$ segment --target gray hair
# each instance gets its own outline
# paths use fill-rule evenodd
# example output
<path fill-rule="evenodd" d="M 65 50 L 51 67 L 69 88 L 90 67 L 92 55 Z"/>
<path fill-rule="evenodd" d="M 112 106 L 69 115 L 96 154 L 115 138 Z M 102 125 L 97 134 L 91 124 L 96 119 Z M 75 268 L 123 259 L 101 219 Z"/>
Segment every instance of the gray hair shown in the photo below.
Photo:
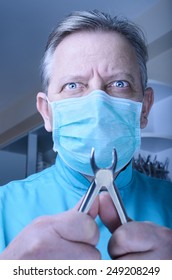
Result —
<path fill-rule="evenodd" d="M 140 71 L 142 88 L 145 89 L 147 85 L 147 70 L 146 63 L 148 58 L 148 54 L 146 45 L 146 41 L 142 30 L 134 23 L 125 18 L 120 17 L 118 16 L 112 17 L 108 14 L 95 10 L 93 11 L 76 11 L 72 13 L 68 16 L 55 27 L 48 39 L 44 55 L 41 66 L 41 75 L 43 87 L 44 92 L 47 92 L 50 80 L 51 74 L 51 67 L 54 51 L 55 53 L 56 48 L 65 37 L 72 33 L 80 31 L 95 31 L 99 30 L 104 31 L 113 31 L 119 33 L 127 38 L 135 50 Z"/>

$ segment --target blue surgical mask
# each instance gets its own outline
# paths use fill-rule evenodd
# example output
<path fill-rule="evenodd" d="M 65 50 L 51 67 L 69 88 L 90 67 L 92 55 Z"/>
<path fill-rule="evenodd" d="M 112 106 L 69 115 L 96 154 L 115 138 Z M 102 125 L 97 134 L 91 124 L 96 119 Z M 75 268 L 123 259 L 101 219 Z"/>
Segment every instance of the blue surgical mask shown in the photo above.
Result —
<path fill-rule="evenodd" d="M 142 103 L 133 101 L 128 99 L 117 98 L 110 96 L 103 91 L 99 90 L 96 90 L 85 96 L 77 98 L 70 98 L 59 101 L 49 102 L 51 106 L 53 118 L 53 134 L 54 150 L 57 151 L 62 160 L 73 169 L 83 174 L 89 175 L 93 175 L 93 174 L 90 164 L 90 156 L 93 146 L 95 150 L 95 159 L 98 166 L 104 168 L 110 166 L 112 161 L 112 151 L 114 147 L 116 149 L 118 158 L 116 171 L 121 170 L 132 158 L 134 153 L 140 146 L 140 118 Z"/>

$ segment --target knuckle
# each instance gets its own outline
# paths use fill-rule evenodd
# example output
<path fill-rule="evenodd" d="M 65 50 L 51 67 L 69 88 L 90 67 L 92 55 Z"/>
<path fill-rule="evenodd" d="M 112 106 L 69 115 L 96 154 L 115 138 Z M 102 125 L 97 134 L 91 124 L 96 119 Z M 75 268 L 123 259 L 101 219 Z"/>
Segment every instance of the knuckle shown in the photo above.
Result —
<path fill-rule="evenodd" d="M 47 223 L 49 220 L 49 216 L 39 216 L 41 217 L 37 217 L 37 218 L 33 220 L 32 224 L 35 226 L 37 226 L 47 224 Z"/>

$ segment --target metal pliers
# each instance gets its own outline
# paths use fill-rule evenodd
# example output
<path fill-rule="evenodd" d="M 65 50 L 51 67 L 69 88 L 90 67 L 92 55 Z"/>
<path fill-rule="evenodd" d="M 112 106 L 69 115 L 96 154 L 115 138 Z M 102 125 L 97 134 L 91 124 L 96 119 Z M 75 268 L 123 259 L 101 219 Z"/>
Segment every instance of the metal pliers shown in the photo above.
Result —
<path fill-rule="evenodd" d="M 117 176 L 119 172 L 115 172 L 117 161 L 117 156 L 116 149 L 113 149 L 112 156 L 112 164 L 110 167 L 106 168 L 100 168 L 96 165 L 95 160 L 95 154 L 94 147 L 91 152 L 91 154 L 90 163 L 94 174 L 94 178 L 82 202 L 79 208 L 79 212 L 83 212 L 88 213 L 88 212 L 96 197 L 99 193 L 101 191 L 106 190 L 108 191 L 115 206 L 120 219 L 122 225 L 128 221 L 127 213 L 126 212 L 119 193 L 115 185 L 114 180 Z"/>

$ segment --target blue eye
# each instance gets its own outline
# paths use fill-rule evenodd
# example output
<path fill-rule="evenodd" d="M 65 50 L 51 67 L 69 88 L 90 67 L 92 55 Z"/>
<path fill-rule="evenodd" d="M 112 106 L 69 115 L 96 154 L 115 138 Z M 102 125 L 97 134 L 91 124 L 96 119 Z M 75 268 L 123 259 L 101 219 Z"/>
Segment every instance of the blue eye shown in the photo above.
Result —
<path fill-rule="evenodd" d="M 128 86 L 129 84 L 129 83 L 125 81 L 120 80 L 118 81 L 117 81 L 114 83 L 116 87 L 122 88 Z"/>
<path fill-rule="evenodd" d="M 74 96 L 82 96 L 83 92 L 84 92 L 85 86 L 82 82 L 69 82 L 67 83 L 62 86 L 61 93 L 62 93 L 64 98 L 66 98 Z"/>
<path fill-rule="evenodd" d="M 124 80 L 119 80 L 111 82 L 108 86 L 108 88 L 110 88 L 115 90 L 115 88 L 125 88 L 130 87 L 130 86 L 129 82 L 128 82 Z"/>
<path fill-rule="evenodd" d="M 73 82 L 69 83 L 67 85 L 69 89 L 76 89 L 77 88 L 77 84 Z"/>

